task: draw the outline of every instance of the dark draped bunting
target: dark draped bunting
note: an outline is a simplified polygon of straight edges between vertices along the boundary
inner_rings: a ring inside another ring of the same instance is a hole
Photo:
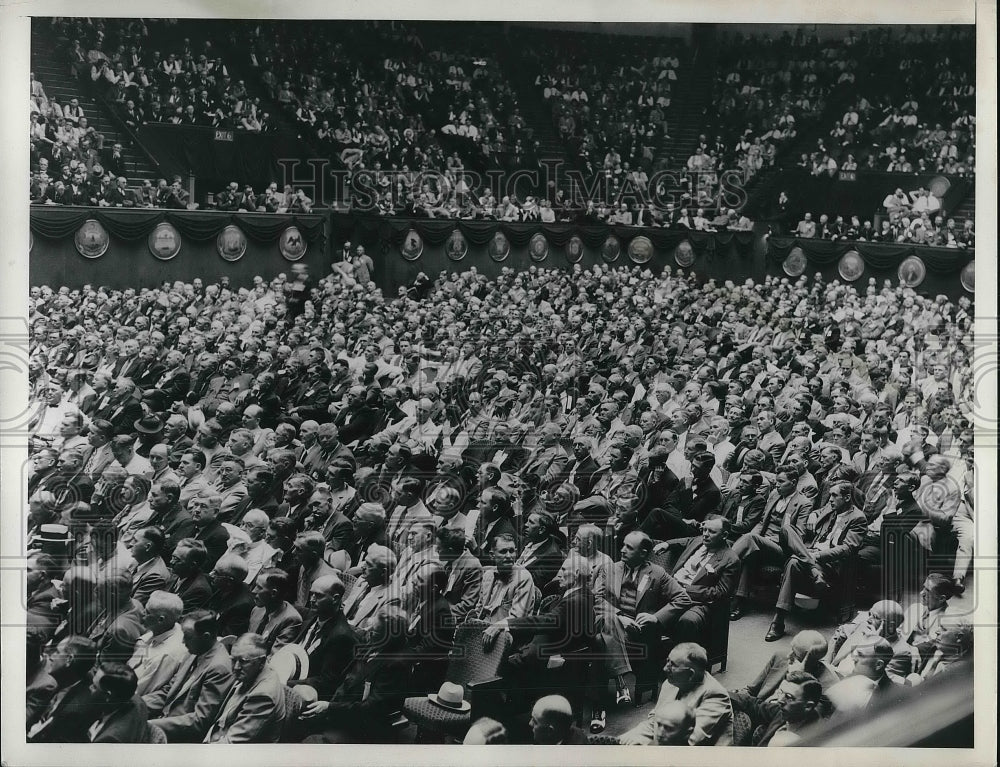
[[[922,259],[928,271],[943,275],[958,274],[974,257],[974,252],[954,249],[915,245],[911,243],[881,243],[803,239],[786,236],[771,236],[768,241],[768,252],[771,260],[778,264],[784,261],[794,246],[801,247],[808,261],[807,274],[812,269],[836,264],[845,253],[853,249],[860,254],[867,267],[875,271],[886,271],[894,269],[908,256],[917,256]]]
[[[276,240],[284,229],[293,225],[299,229],[309,243],[317,242],[322,239],[325,214],[263,214],[210,211],[181,211],[157,209],[133,209],[48,206],[32,206],[30,210],[30,227],[35,234],[51,239],[71,238],[86,220],[95,219],[105,227],[111,236],[122,240],[133,241],[147,237],[154,227],[161,222],[168,222],[176,228],[182,237],[197,241],[213,240],[228,224],[237,224],[248,238],[263,242]]]

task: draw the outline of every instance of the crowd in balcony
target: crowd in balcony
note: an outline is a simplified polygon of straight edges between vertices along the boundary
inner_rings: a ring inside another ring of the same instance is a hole
[[[662,165],[660,151],[669,134],[668,117],[679,80],[684,77],[683,57],[687,56],[686,46],[679,40],[654,41],[644,38],[617,40],[611,48],[577,36],[552,36],[538,39],[539,44],[527,47],[524,53],[535,75],[535,88],[551,111],[551,119],[570,159],[591,178],[603,173],[615,183],[631,172],[651,173]]]

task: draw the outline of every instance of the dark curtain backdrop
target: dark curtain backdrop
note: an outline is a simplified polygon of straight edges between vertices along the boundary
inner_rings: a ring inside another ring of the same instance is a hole
[[[523,271],[531,266],[572,268],[565,251],[573,235],[579,236],[584,246],[581,267],[607,263],[602,255],[602,247],[609,235],[617,236],[622,251],[612,266],[637,266],[628,256],[628,246],[635,237],[645,236],[652,242],[654,251],[649,263],[637,265],[658,274],[664,266],[678,267],[674,260],[674,250],[684,241],[690,242],[695,255],[695,263],[689,268],[705,278],[729,279],[734,272],[748,276],[765,273],[764,254],[754,232],[701,233],[672,230],[619,226],[495,222],[397,218],[335,213],[331,215],[331,251],[337,253],[344,241],[363,246],[376,263],[375,279],[383,290],[394,293],[400,285],[410,283],[421,271],[432,277],[443,271],[465,270],[474,265],[483,275],[495,276],[505,267]],[[455,229],[463,234],[469,244],[468,253],[460,262],[449,259],[444,246]],[[424,251],[418,260],[408,262],[401,254],[401,247],[412,227],[424,241]],[[487,247],[497,231],[503,232],[512,246],[507,260],[497,262],[490,258]],[[544,234],[549,246],[548,258],[539,263],[531,260],[527,245],[536,233]]]
[[[286,227],[296,225],[310,245],[303,260],[315,277],[327,275],[345,240],[364,247],[375,263],[375,281],[389,296],[424,272],[432,278],[443,271],[462,271],[474,266],[482,273],[493,278],[505,267],[520,271],[533,266],[572,269],[566,246],[575,234],[583,241],[581,268],[607,263],[602,249],[609,235],[619,238],[620,254],[611,265],[637,267],[659,274],[666,265],[677,270],[676,253],[681,243],[690,243],[695,262],[686,268],[702,279],[731,280],[762,279],[767,275],[784,275],[782,264],[793,247],[800,245],[807,259],[806,275],[821,273],[828,279],[840,279],[836,269],[843,253],[856,249],[867,266],[856,284],[860,290],[869,278],[898,282],[897,268],[906,256],[918,255],[926,265],[926,278],[917,291],[929,295],[944,294],[953,299],[965,294],[959,279],[962,268],[972,260],[975,253],[922,246],[804,240],[779,236],[763,237],[764,225],[754,232],[704,233],[633,227],[394,218],[344,213],[297,215],[32,206],[30,220],[35,243],[30,259],[32,284],[79,286],[92,281],[117,287],[152,285],[167,279],[213,278],[227,274],[235,285],[249,285],[254,275],[271,276],[291,266],[280,254],[277,239]],[[109,231],[111,245],[103,258],[86,259],[77,252],[72,238],[81,225],[93,217]],[[183,240],[181,252],[171,261],[159,261],[148,251],[147,236],[161,220],[175,225]],[[239,261],[230,264],[216,252],[216,236],[229,224],[237,224],[248,237],[247,254]],[[649,262],[636,265],[628,254],[629,244],[640,235],[648,238],[653,246]],[[451,260],[444,245],[454,231],[461,232],[468,244],[467,256],[459,261]],[[400,250],[411,228],[423,239],[423,253],[414,261],[405,260]],[[508,238],[511,247],[507,259],[498,262],[489,256],[489,244],[498,230]],[[531,259],[528,245],[535,234],[543,234],[548,244],[548,255],[541,263]]]
[[[309,245],[302,260],[314,274],[330,268],[326,232],[327,214],[298,215],[230,213],[206,211],[173,211],[154,209],[128,209],[33,206],[30,210],[30,226],[34,243],[29,259],[30,284],[67,285],[75,288],[87,283],[103,284],[115,288],[151,286],[166,280],[216,279],[226,275],[235,286],[250,285],[254,275],[270,277],[289,269],[290,263],[279,253],[278,238],[287,227],[296,225]],[[76,231],[87,219],[96,219],[109,233],[109,247],[104,255],[93,260],[79,255],[73,240]],[[170,261],[162,261],[154,257],[148,248],[147,237],[156,225],[164,221],[173,225],[182,237],[181,251]],[[247,251],[239,261],[229,263],[219,256],[216,245],[217,235],[229,224],[236,224],[247,237]]]
[[[865,272],[853,283],[859,287],[867,285],[868,279],[875,278],[880,286],[887,278],[894,284],[898,283],[898,267],[909,256],[918,256],[926,266],[926,278],[916,289],[920,294],[933,295],[943,294],[954,300],[963,295],[969,296],[961,286],[960,275],[963,268],[974,259],[974,252],[901,243],[893,244],[815,240],[773,235],[767,242],[767,273],[774,275],[784,275],[783,264],[790,251],[798,245],[808,259],[805,274],[811,276],[819,271],[827,280],[836,279],[843,281],[838,271],[839,262],[844,254],[852,250],[857,251],[865,263]]]

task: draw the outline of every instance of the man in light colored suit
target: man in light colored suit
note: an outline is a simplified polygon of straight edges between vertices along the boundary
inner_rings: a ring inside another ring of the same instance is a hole
[[[694,714],[695,724],[686,745],[732,746],[732,709],[727,691],[708,671],[708,659],[705,649],[694,643],[681,643],[671,651],[664,667],[666,679],[662,685],[656,705],[647,718],[619,738],[622,745],[649,745],[654,742],[656,726],[654,720],[656,710],[675,700],[682,700]]]
[[[390,594],[388,585],[397,562],[396,556],[388,547],[373,543],[368,549],[366,557],[362,565],[361,575],[343,604],[343,611],[348,621],[361,638],[366,638],[374,626],[376,614],[386,604]]]
[[[136,673],[138,679],[137,694],[144,696],[165,687],[188,654],[183,642],[183,633],[178,623],[183,610],[183,602],[179,596],[158,589],[150,595],[142,622],[147,631],[137,641],[133,655],[128,664]]]
[[[178,471],[182,478],[180,497],[179,501],[182,507],[186,509],[188,501],[209,489],[209,484],[204,475],[204,470],[206,466],[206,459],[203,452],[196,450],[186,452],[181,456]]]
[[[255,581],[252,592],[256,606],[251,612],[249,624],[250,631],[263,637],[272,653],[295,638],[301,630],[302,620],[300,613],[284,599],[283,595],[287,593],[289,577],[285,571],[275,568],[268,568],[261,571]]]
[[[230,657],[225,647],[217,639],[218,626],[215,614],[207,610],[197,610],[187,614],[180,620],[183,642],[189,654],[181,663],[168,683],[158,690],[143,696],[151,716],[150,723],[161,728],[170,743],[201,742],[212,723],[218,715],[221,704],[234,682]]]
[[[203,743],[277,743],[286,714],[284,686],[277,674],[267,664],[270,643],[259,634],[249,633],[238,638],[232,649],[233,672],[236,681],[223,702],[218,717],[208,730]]]
[[[784,636],[784,616],[793,609],[795,594],[806,590],[812,593],[828,590],[830,580],[838,576],[841,564],[860,549],[867,527],[867,521],[862,511],[853,505],[854,486],[846,482],[837,482],[830,490],[829,503],[808,517],[804,525],[805,530],[801,533],[786,520],[781,532],[784,545],[791,554],[785,565],[773,620],[764,641],[774,641]]]
[[[701,524],[701,536],[668,542],[681,548],[680,554],[675,561],[670,574],[684,590],[693,603],[679,618],[675,627],[676,637],[682,641],[697,641],[701,639],[711,605],[721,600],[728,600],[735,587],[739,572],[739,561],[728,545],[729,521],[722,517],[713,515],[706,518]]]
[[[539,593],[530,574],[523,566],[516,563],[517,549],[514,538],[511,534],[505,533],[493,539],[491,554],[494,566],[484,568],[483,572],[480,596],[468,619],[483,620],[492,623],[510,618],[515,619],[524,617],[532,613],[538,600]]]
[[[562,472],[569,460],[569,456],[560,443],[561,430],[559,426],[551,422],[543,425],[538,431],[538,447],[532,451],[525,465],[519,473],[522,478],[532,475],[537,477],[539,486],[546,487],[556,479]]]
[[[215,484],[215,488],[221,497],[221,504],[218,517],[225,522],[230,520],[235,510],[248,495],[247,486],[242,482],[242,477],[245,466],[243,460],[234,456],[227,456],[221,460],[217,469],[218,477]]]
[[[781,564],[786,558],[781,534],[786,522],[793,527],[798,527],[814,505],[812,500],[796,491],[796,478],[790,470],[782,469],[776,474],[776,486],[768,496],[759,522],[748,532],[739,537],[732,545],[732,551],[741,560],[742,568],[730,617],[733,621],[743,616],[742,602],[750,593],[750,577],[760,565],[770,563]]]

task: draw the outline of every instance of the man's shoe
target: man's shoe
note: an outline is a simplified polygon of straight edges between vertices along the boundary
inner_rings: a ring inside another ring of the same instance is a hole
[[[813,584],[816,589],[824,592],[830,588],[829,582],[825,578],[821,568],[816,568],[812,570]]]
[[[965,577],[954,578],[954,590],[957,596],[963,594],[966,588],[965,583]]]
[[[600,710],[594,712],[589,729],[591,734],[601,734],[606,728],[606,711]]]
[[[773,621],[770,625],[769,629],[765,637],[765,642],[773,642],[778,640],[785,636],[785,628],[783,622],[779,621]]]
[[[632,702],[631,692],[627,686],[618,690],[616,696],[616,705],[624,705]]]
[[[732,621],[736,621],[743,617],[743,610],[741,606],[737,605],[732,608],[729,615],[729,619]]]

